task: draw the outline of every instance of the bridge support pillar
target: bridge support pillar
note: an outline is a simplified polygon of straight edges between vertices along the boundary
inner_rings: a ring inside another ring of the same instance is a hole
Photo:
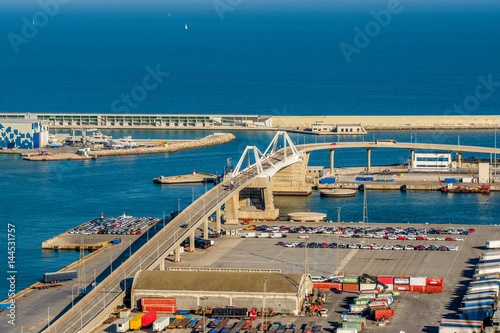
[[[273,189],[273,195],[302,195],[306,196],[311,194],[312,190],[312,184],[306,182],[306,174],[309,157],[309,153],[305,153],[300,161],[297,162],[282,169],[272,177]]]
[[[457,153],[458,157],[457,166],[459,169],[462,168],[462,155],[461,153]]]
[[[174,262],[181,262],[180,253],[180,246],[176,247],[176,248],[174,252],[175,252],[175,257]]]
[[[219,235],[221,234],[221,207],[218,207],[216,211],[216,230]]]
[[[190,239],[190,243],[189,252],[195,252],[195,232],[193,229],[193,231],[189,237]]]
[[[159,270],[165,270],[165,258],[161,258],[160,264],[159,266]]]
[[[330,176],[333,176],[334,174],[334,152],[335,152],[334,150],[330,150]]]
[[[225,224],[237,224],[239,223],[238,216],[238,212],[240,207],[239,202],[239,191],[238,191],[233,194],[233,196],[225,203],[225,207],[226,219]]]
[[[410,165],[411,169],[415,169],[415,151],[413,150],[411,150],[411,156],[410,160],[411,158]]]
[[[371,171],[371,149],[367,149],[367,167],[366,171],[369,172]]]
[[[207,240],[209,239],[208,224],[208,217],[203,223],[203,237],[206,241]]]

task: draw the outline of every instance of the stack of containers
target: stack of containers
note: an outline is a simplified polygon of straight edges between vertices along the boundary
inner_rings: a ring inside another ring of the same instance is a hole
[[[343,281],[342,290],[347,291],[359,291],[359,276],[344,276]]]
[[[427,283],[427,278],[425,277],[411,277],[410,280],[410,292],[418,292],[423,293],[427,292],[427,287],[426,289]]]
[[[377,276],[377,280],[380,282],[385,284],[386,286],[387,284],[387,289],[385,290],[394,290],[394,278],[391,276]]]
[[[366,317],[365,317],[357,316],[359,317],[355,317],[345,318],[347,319],[343,322],[351,323],[355,322],[356,323],[360,323],[360,325],[361,329],[365,329],[367,325],[367,322]]]
[[[394,279],[394,287],[393,285],[394,290],[405,291],[410,291],[410,277],[408,276],[395,276]]]
[[[339,327],[343,329],[353,329],[357,330],[354,332],[359,332],[362,330],[361,325],[362,327],[362,323],[360,322],[341,322],[340,324],[339,322]]]
[[[444,279],[442,278],[432,278],[428,277],[426,280],[426,292],[429,293],[442,293],[443,291],[443,285]]]
[[[146,312],[149,311],[154,311],[162,313],[173,313],[177,311],[176,302],[176,298],[141,298],[142,311]]]

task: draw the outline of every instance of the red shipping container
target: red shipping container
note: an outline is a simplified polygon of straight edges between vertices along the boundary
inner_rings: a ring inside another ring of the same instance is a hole
[[[157,315],[156,311],[148,311],[142,318],[142,326],[145,327],[149,326],[150,325],[157,319]]]
[[[425,286],[417,286],[411,285],[410,288],[410,292],[416,292],[425,293],[427,291],[427,287]]]
[[[390,276],[378,276],[377,279],[378,281],[383,283],[386,284],[393,284],[394,282],[394,277]]]
[[[155,311],[161,313],[174,313],[177,311],[177,307],[175,306],[155,305],[146,305],[142,307],[142,309],[144,312],[151,311]]]
[[[443,286],[441,285],[429,285],[426,287],[427,291],[425,292],[430,293],[442,293],[443,291]]]
[[[408,285],[394,285],[394,290],[405,291],[410,291],[410,286]]]
[[[342,286],[342,290],[347,291],[359,291],[359,284],[343,284]]]
[[[394,317],[394,311],[391,309],[376,309],[378,310],[374,310],[374,318],[375,320],[379,320],[391,317]]]
[[[141,304],[142,306],[147,305],[176,305],[176,299],[174,298],[141,298]]]
[[[322,290],[329,290],[333,289],[342,290],[342,284],[340,283],[324,282],[320,283],[322,282],[318,283],[313,283],[313,287],[314,289],[318,288]]]
[[[443,280],[445,279],[441,278],[427,278],[427,283],[428,287],[430,285],[440,285],[442,286],[444,281]]]

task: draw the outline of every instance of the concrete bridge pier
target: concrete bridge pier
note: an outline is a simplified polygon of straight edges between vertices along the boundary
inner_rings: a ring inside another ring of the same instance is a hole
[[[371,149],[367,149],[367,167],[366,171],[369,172],[371,171]]]
[[[335,152],[334,150],[330,150],[330,175],[333,176],[334,174],[334,152]]]
[[[181,262],[180,253],[180,246],[179,246],[177,247],[176,247],[174,251],[175,255],[174,263],[175,262]]]
[[[410,166],[411,169],[415,169],[415,150],[411,150]]]
[[[209,239],[208,224],[208,218],[204,220],[203,225],[203,237],[206,241],[207,240]]]
[[[459,169],[462,168],[462,155],[461,153],[457,153],[458,157],[457,166]]]
[[[221,231],[221,217],[222,213],[221,211],[221,207],[218,207],[216,211],[216,230],[219,235]]]
[[[189,252],[195,252],[195,232],[193,229],[193,231],[189,237],[190,241]]]
[[[312,192],[312,183],[306,183],[306,174],[309,157],[309,153],[304,153],[299,161],[282,169],[272,177],[273,189],[274,195],[310,195]]]

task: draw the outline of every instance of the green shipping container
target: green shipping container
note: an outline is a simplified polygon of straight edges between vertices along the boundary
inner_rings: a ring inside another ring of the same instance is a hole
[[[359,333],[362,329],[362,323],[360,322],[342,322],[342,328],[352,328],[356,329]]]
[[[343,279],[343,284],[359,284],[359,276],[344,276]]]
[[[357,305],[365,305],[369,303],[370,301],[370,299],[357,299],[353,301],[355,302],[354,303]]]

